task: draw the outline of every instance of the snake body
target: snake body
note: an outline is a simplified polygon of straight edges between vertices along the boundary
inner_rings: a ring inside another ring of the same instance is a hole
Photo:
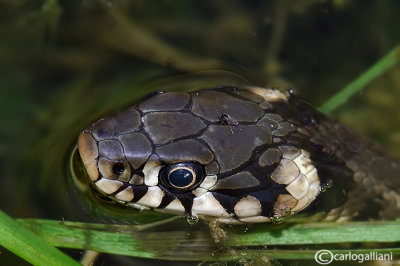
[[[238,88],[234,87],[222,87],[191,92],[155,92],[127,110],[96,121],[81,133],[78,140],[79,152],[93,187],[99,192],[119,203],[136,208],[215,219],[227,223],[245,223],[266,222],[287,217],[307,210],[323,212],[326,220],[344,220],[373,217],[388,218],[398,217],[400,208],[400,163],[372,142],[361,138],[337,122],[331,120],[319,113],[307,103],[290,93],[284,93],[278,90],[253,87]]]

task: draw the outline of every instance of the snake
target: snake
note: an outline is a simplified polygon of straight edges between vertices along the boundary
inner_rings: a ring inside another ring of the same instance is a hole
[[[150,210],[205,219],[214,219],[222,223],[255,223],[272,222],[303,214],[320,213],[322,221],[343,221],[367,219],[393,219],[400,216],[400,162],[374,142],[355,133],[337,121],[319,112],[310,104],[295,95],[292,90],[285,92],[275,88],[221,86],[193,91],[157,91],[150,94],[134,105],[125,110],[97,120],[81,132],[78,138],[78,150],[90,183],[95,191],[119,204],[142,210]]]

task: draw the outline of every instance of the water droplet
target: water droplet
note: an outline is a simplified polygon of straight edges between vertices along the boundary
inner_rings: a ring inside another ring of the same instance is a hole
[[[332,187],[333,181],[332,179],[328,179],[326,183],[321,185],[320,190],[320,192],[326,192],[327,190],[328,189]]]
[[[199,220],[198,216],[194,215],[190,215],[186,216],[186,218],[187,222],[191,225],[194,225],[198,223],[199,221]]]
[[[277,216],[275,217],[271,217],[271,221],[275,224],[281,224],[285,222],[285,217]]]
[[[285,207],[284,214],[285,217],[291,215],[292,213],[291,208],[287,207],[286,209]]]

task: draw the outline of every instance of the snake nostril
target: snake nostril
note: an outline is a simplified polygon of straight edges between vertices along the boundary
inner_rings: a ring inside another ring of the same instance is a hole
[[[124,172],[125,168],[123,164],[121,163],[118,163],[114,164],[112,169],[114,174],[119,175],[120,175]]]

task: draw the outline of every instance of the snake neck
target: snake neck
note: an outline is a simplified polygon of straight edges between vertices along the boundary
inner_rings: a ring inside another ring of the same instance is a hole
[[[327,213],[325,221],[340,220],[338,221],[376,219],[394,219],[400,216],[400,163],[398,159],[389,154],[381,147],[377,144],[369,140],[358,135],[338,122],[334,122],[324,117],[313,131],[313,136],[309,141],[318,147],[324,147],[320,150],[325,154],[328,161],[330,157],[334,157],[343,163],[345,167],[341,170],[347,170],[336,174],[342,178],[335,179],[335,173],[333,173],[333,187],[340,188],[347,198],[343,205],[334,208]],[[322,159],[321,165],[325,164]]]

